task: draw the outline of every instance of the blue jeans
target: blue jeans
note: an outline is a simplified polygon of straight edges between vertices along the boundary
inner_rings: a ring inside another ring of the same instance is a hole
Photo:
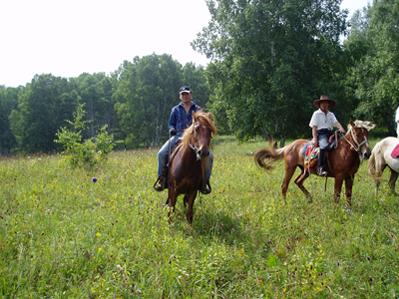
[[[166,176],[166,173],[164,173],[168,160],[169,156],[169,152],[171,152],[175,146],[179,139],[179,137],[175,136],[173,136],[167,140],[164,144],[159,151],[157,155],[158,161],[158,177],[161,176]],[[205,175],[207,180],[211,179],[210,178],[213,166],[213,154],[210,150],[209,152],[208,163],[207,163],[205,171]]]
[[[318,137],[318,143],[321,150],[328,148],[329,144],[328,142],[329,136],[328,134],[319,134]]]

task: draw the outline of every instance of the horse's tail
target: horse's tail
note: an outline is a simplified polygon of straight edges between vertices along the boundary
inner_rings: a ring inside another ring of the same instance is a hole
[[[385,160],[384,160],[382,151],[381,150],[382,143],[378,142],[374,147],[372,151],[370,158],[369,156],[368,166],[368,170],[369,174],[375,178],[379,178],[382,174],[382,169],[385,164]]]
[[[376,170],[376,168],[375,153],[373,150],[370,157],[369,156],[368,165],[368,170],[369,174],[373,176],[374,178]]]
[[[286,146],[282,148],[277,148],[277,144],[275,141],[272,146],[272,147],[259,150],[254,154],[255,163],[266,170],[269,170],[273,168],[273,167],[272,163],[275,161],[283,158],[285,150],[289,145]]]

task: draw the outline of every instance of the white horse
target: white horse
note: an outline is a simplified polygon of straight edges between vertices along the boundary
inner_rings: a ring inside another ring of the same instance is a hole
[[[378,192],[379,186],[381,181],[381,177],[386,166],[388,166],[391,172],[389,182],[389,186],[392,192],[396,195],[395,188],[395,184],[398,177],[399,169],[399,158],[392,158],[391,154],[393,150],[399,143],[399,139],[395,137],[386,137],[377,143],[374,147],[370,156],[368,164],[368,169],[369,173],[373,178],[376,184],[376,195]]]

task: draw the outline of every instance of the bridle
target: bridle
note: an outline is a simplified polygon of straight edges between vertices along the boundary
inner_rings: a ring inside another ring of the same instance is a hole
[[[201,160],[200,149],[194,145],[193,146],[190,142],[189,147],[195,152],[196,156],[196,161],[197,161]]]
[[[196,156],[196,161],[202,160],[201,159],[201,152],[202,148],[198,148],[195,144],[194,146],[190,141],[189,146],[194,152]],[[197,135],[197,131],[195,129],[201,125],[200,123],[196,122],[194,125],[193,136],[196,140],[198,139],[196,135]]]
[[[351,146],[351,150],[352,149],[358,153],[360,156],[360,150],[362,146],[368,143],[367,137],[365,135],[363,141],[359,142],[356,137],[356,136],[353,132],[352,127],[350,127],[349,131],[352,141],[349,140],[346,136],[346,135],[343,136],[344,140]]]

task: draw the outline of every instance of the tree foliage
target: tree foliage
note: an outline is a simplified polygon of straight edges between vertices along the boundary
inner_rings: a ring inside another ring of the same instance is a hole
[[[78,96],[66,79],[49,75],[36,75],[30,84],[29,84],[18,94],[18,107],[11,112],[10,119],[11,128],[17,142],[18,148],[26,152],[47,152],[54,150],[55,146],[53,141],[57,131],[72,114],[78,100]]]
[[[64,148],[62,153],[72,167],[83,167],[87,169],[92,169],[97,166],[106,159],[108,154],[112,151],[114,145],[113,140],[113,136],[107,132],[107,125],[105,125],[99,130],[97,135],[93,137],[85,139],[83,138],[83,134],[89,122],[85,120],[85,113],[84,104],[79,104],[76,109],[73,120],[68,122],[71,127],[62,127],[56,134],[55,142],[59,144]]]
[[[243,138],[257,135],[294,136],[303,133],[310,116],[312,99],[322,94],[327,93],[333,96],[339,94],[340,87],[336,80],[342,50],[339,43],[339,38],[346,30],[346,11],[340,11],[340,0],[304,1],[289,0],[285,1],[251,1],[229,0],[209,0],[208,5],[212,18],[208,25],[193,43],[194,47],[214,60],[207,71],[213,92],[210,98],[212,108],[218,116],[227,121],[229,126],[238,136]]]
[[[11,129],[9,120],[9,116],[11,112],[17,106],[18,89],[14,88],[7,88],[0,85],[0,154],[9,154],[16,145],[16,141]]]
[[[390,1],[383,0],[379,1],[374,1],[374,5],[355,16],[352,31],[345,46],[347,50],[351,55],[353,59],[353,64],[347,80],[353,87],[355,95],[359,102],[359,104],[355,112],[357,116],[362,116],[374,121],[380,126],[386,128],[392,133],[394,132],[394,112],[399,104],[399,8],[399,3],[396,1]]]
[[[179,102],[178,97],[178,88],[184,84],[189,84],[195,92],[197,91],[201,98],[201,103],[205,105],[209,93],[204,75],[203,69],[190,64],[183,67],[169,55],[153,55],[140,58],[136,57],[132,62],[124,62],[118,73],[118,81],[114,95],[116,103],[115,107],[119,124],[119,128],[125,141],[126,146],[130,147],[147,146],[154,146],[166,139],[168,130],[167,126],[169,115],[171,108]]]

